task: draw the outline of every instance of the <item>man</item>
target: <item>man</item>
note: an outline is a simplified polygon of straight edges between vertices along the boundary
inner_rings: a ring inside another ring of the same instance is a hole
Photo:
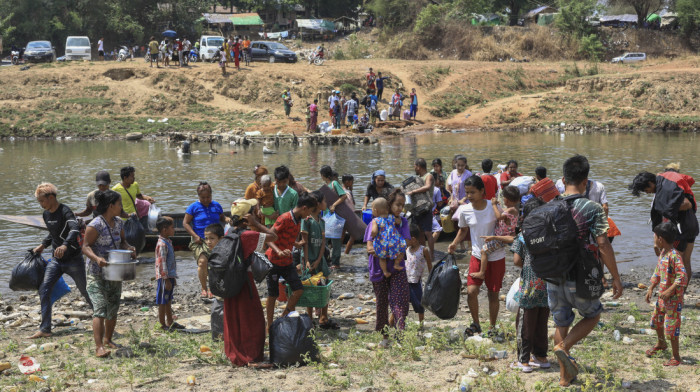
[[[329,106],[329,110],[330,122],[332,123],[334,122],[335,114],[334,110],[336,102],[339,101],[338,91],[334,90],[331,94],[328,99]]]
[[[99,191],[103,192],[109,190],[109,186],[111,185],[111,179],[109,173],[103,170],[96,173],[96,181],[97,189],[92,191],[87,195],[86,206],[85,210],[79,213],[75,214],[78,217],[86,217],[91,215],[95,216],[94,212],[97,207],[97,203],[95,198],[95,194]]]
[[[372,68],[369,68],[369,71],[366,77],[367,88],[374,91],[376,88],[375,82],[376,80],[376,76]]]
[[[187,66],[189,65],[189,53],[191,49],[191,42],[185,37],[183,40],[182,45],[182,49],[184,57],[182,61],[183,64]]]
[[[421,193],[425,193],[429,200],[433,200],[434,192],[433,188],[435,182],[433,177],[427,170],[427,162],[422,158],[418,158],[414,164],[414,170],[417,175],[422,178],[424,182],[423,186],[415,190],[407,192],[408,196]],[[427,212],[419,216],[414,217],[416,223],[424,234],[424,238],[419,238],[420,246],[424,246],[427,239],[429,249],[433,258],[434,256],[434,239],[432,235],[432,213]]]
[[[381,100],[382,98],[384,87],[384,80],[390,79],[390,77],[382,77],[382,73],[378,71],[378,76],[376,79],[377,94],[378,100]]]
[[[347,118],[346,127],[352,126],[354,116],[358,111],[358,105],[355,91],[353,92],[350,99],[345,103],[345,110]]]
[[[535,170],[535,184],[532,185],[529,191],[533,196],[541,198],[543,201],[548,202],[552,200],[560,194],[555,185],[547,176],[547,169],[542,166],[538,166]]]
[[[182,41],[178,38],[175,43],[176,44],[176,48],[178,55],[179,67],[182,67],[184,63],[183,54],[183,45]]]
[[[98,42],[98,56],[103,62],[105,59],[104,43],[103,38],[100,38]]]
[[[485,188],[484,199],[489,200],[493,199],[496,195],[498,190],[498,184],[496,178],[490,174],[492,170],[493,166],[493,161],[487,158],[481,161],[482,172],[483,172],[480,176],[484,184]]]
[[[41,323],[39,331],[28,338],[33,339],[51,336],[51,325],[52,311],[51,292],[55,285],[64,273],[69,275],[73,280],[88,304],[92,309],[92,303],[86,289],[86,277],[85,266],[82,256],[82,251],[78,241],[80,234],[79,224],[70,208],[57,201],[57,188],[51,183],[41,183],[35,191],[36,200],[44,210],[43,218],[49,233],[39,246],[33,249],[34,253],[40,255],[46,247],[52,246],[53,250],[52,258],[46,267],[43,280],[39,288],[39,292],[41,304]]]
[[[251,54],[250,56],[251,42],[249,36],[245,36],[245,38],[242,43],[243,47],[243,55],[245,62],[246,66],[250,66],[250,60]]]
[[[121,183],[116,185],[111,189],[121,194],[123,210],[121,217],[125,220],[132,214],[136,214],[136,204],[135,199],[147,200],[150,203],[155,203],[155,200],[151,197],[142,194],[140,190],[139,185],[135,180],[135,168],[130,166],[122,168],[120,171]]]
[[[410,113],[409,117],[413,119],[414,120],[416,120],[417,111],[418,107],[418,100],[416,90],[415,88],[412,88],[412,91],[409,96],[410,98]]]
[[[589,179],[587,182],[584,195],[587,198],[600,204],[603,208],[607,216],[609,211],[609,207],[607,197],[607,193],[604,186],[601,182],[594,180]],[[559,192],[563,193],[565,188],[564,178],[561,178],[556,183],[556,187]]]
[[[396,117],[399,121],[402,115],[403,97],[400,92],[399,88],[397,88],[394,95],[392,96],[390,104],[390,109],[391,107],[390,113],[391,113],[390,117]]]
[[[152,37],[151,35],[149,45],[148,43],[149,49],[150,62],[150,66],[151,68],[154,60],[155,60],[158,69],[159,67],[160,69],[159,62],[159,47],[158,43],[155,39],[153,35]]]
[[[560,368],[560,385],[565,387],[569,385],[578,373],[578,366],[569,354],[572,347],[581,340],[590,334],[597,324],[603,309],[600,299],[584,299],[576,295],[576,282],[570,274],[559,279],[558,284],[547,283],[548,300],[556,328],[554,336],[554,352],[559,362]],[[613,299],[619,298],[624,291],[617,268],[614,252],[607,238],[608,225],[604,210],[601,205],[586,198],[578,198],[572,202],[572,214],[577,224],[579,238],[587,244],[589,236],[595,238],[600,257],[612,276],[613,280]],[[585,194],[590,167],[586,156],[576,155],[565,161],[563,168],[565,188],[563,196]],[[575,317],[573,309],[577,309],[583,318],[570,329]]]
[[[293,262],[292,251],[294,247],[299,248],[305,244],[296,240],[300,233],[301,221],[307,218],[316,207],[317,203],[316,198],[304,191],[299,197],[297,204],[292,210],[280,215],[272,228],[272,232],[279,238],[275,242],[270,242],[266,255],[273,265],[266,278],[267,282],[268,296],[266,304],[268,334],[272,324],[276,307],[276,301],[279,295],[279,278],[282,277],[292,289],[292,294],[289,298],[281,317],[285,317],[288,313],[295,310],[296,304],[303,293],[303,287]]]

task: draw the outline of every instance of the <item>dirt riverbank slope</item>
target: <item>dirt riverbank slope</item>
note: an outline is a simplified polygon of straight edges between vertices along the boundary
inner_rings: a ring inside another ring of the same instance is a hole
[[[698,93],[700,57],[685,57],[676,60],[656,59],[634,65],[600,64],[565,62],[484,62],[439,60],[413,61],[380,59],[328,61],[323,65],[255,63],[238,71],[230,69],[227,77],[223,77],[217,64],[198,63],[186,68],[151,69],[142,59],[126,63],[108,62],[36,64],[25,70],[17,66],[0,68],[3,87],[0,91],[0,136],[43,137],[70,136],[116,136],[136,131],[151,134],[171,132],[219,133],[234,130],[258,130],[264,133],[303,133],[305,126],[305,106],[316,97],[321,98],[319,121],[328,120],[326,98],[332,89],[361,93],[367,68],[371,67],[390,77],[379,110],[387,108],[391,89],[399,88],[406,95],[415,87],[419,98],[418,121],[381,123],[381,129],[400,128],[432,131],[438,124],[448,129],[541,129],[564,124],[567,130],[639,130],[696,131],[700,126],[700,107]],[[285,88],[291,88],[294,104],[290,118],[284,118],[281,95]]]

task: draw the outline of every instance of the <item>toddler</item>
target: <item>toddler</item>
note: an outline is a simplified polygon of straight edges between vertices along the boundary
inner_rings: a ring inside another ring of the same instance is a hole
[[[264,224],[269,228],[275,222],[274,195],[274,191],[272,184],[271,177],[266,174],[261,177],[260,181],[261,187],[256,193],[256,197],[260,204],[260,209],[261,213],[264,218]]]
[[[374,253],[379,259],[381,268],[385,277],[390,277],[391,273],[388,271],[387,260],[390,259],[394,260],[394,270],[401,270],[404,268],[399,265],[403,260],[406,247],[406,241],[398,232],[395,227],[395,219],[394,215],[389,213],[389,206],[387,200],[383,198],[376,198],[372,204],[373,216],[375,217],[372,222],[371,236],[374,240],[367,243],[368,253]]]
[[[427,268],[428,274],[432,268],[432,261],[429,249],[420,245],[418,239],[422,234],[420,228],[414,224],[410,224],[410,230],[411,238],[407,241],[406,258],[406,262],[407,278],[409,286],[410,303],[412,304],[414,310],[418,315],[419,321],[422,325],[424,318],[424,308],[421,303],[422,299],[422,284],[421,280]]]
[[[167,217],[162,217],[157,220],[156,225],[159,235],[155,251],[155,272],[157,281],[156,288],[156,303],[158,306],[158,315],[162,330],[184,329],[185,327],[173,321],[172,306],[173,292],[177,277],[174,250],[170,237],[173,237],[175,231],[173,218]]]
[[[654,273],[651,278],[651,284],[646,294],[645,300],[649,304],[654,290],[659,285],[659,293],[651,320],[651,328],[656,330],[658,340],[654,347],[646,351],[647,357],[653,357],[658,351],[664,351],[668,348],[665,337],[666,335],[671,342],[673,357],[662,365],[667,366],[677,366],[681,364],[681,358],[679,354],[679,340],[681,320],[680,314],[683,306],[683,295],[687,284],[688,276],[684,267],[681,255],[672,245],[678,233],[673,223],[667,221],[657,225],[654,229],[655,246],[661,250]]]
[[[519,214],[518,207],[520,199],[520,193],[517,187],[511,186],[507,186],[503,191],[504,202],[507,208],[502,211],[496,198],[492,199],[492,205],[497,222],[494,232],[495,237],[508,236],[514,236],[517,223],[517,219]],[[482,248],[482,253],[488,255],[496,250],[506,247],[503,241],[497,239],[492,241],[487,241]]]

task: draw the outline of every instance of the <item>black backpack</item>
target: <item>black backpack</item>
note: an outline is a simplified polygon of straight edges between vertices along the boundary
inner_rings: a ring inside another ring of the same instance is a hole
[[[242,288],[248,284],[248,263],[243,257],[239,233],[231,231],[222,238],[212,251],[208,261],[208,277],[210,289],[213,295],[225,298],[230,298],[239,294]]]
[[[532,210],[524,220],[522,226],[522,234],[529,251],[533,257],[531,262],[532,268],[536,275],[543,279],[557,279],[565,276],[576,264],[580,246],[578,239],[578,229],[571,210],[573,201],[584,196],[580,195],[574,195],[564,198],[558,198]]]

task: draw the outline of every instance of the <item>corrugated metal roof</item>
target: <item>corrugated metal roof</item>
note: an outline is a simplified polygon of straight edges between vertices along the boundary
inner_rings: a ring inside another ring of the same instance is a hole
[[[600,22],[602,23],[620,21],[618,22],[635,23],[638,21],[637,16],[636,14],[623,14],[621,15],[609,15],[601,16],[600,18]]]
[[[213,24],[232,23],[230,19],[231,15],[233,14],[211,13],[204,13],[202,14],[207,23]]]

